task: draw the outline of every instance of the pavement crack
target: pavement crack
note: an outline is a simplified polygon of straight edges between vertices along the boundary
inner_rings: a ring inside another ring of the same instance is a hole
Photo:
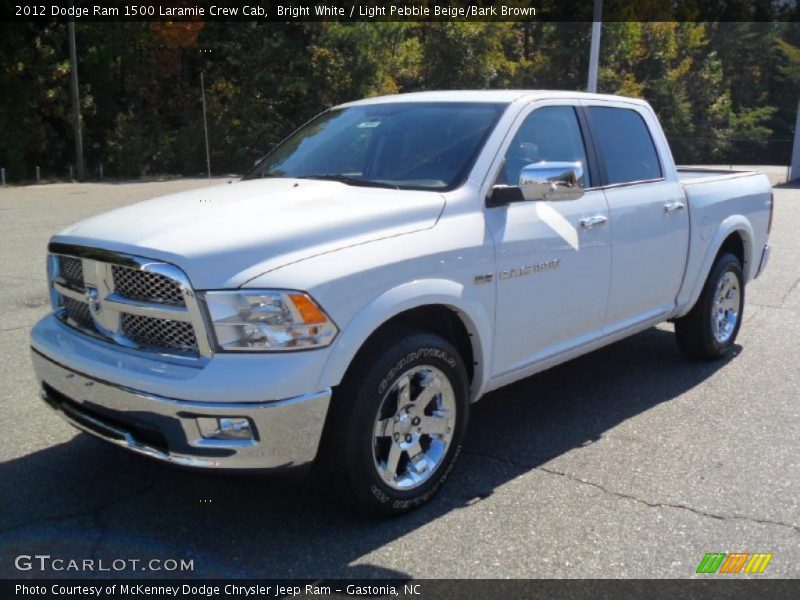
[[[632,494],[612,490],[601,484],[591,481],[548,467],[532,465],[511,459],[481,452],[472,451],[468,453],[498,461],[517,467],[541,471],[548,474],[562,477],[579,484],[589,486],[599,490],[609,495],[633,501],[651,508],[675,509],[688,511],[700,516],[722,521],[739,520],[765,525],[771,525],[786,528],[796,533],[800,533],[800,526],[787,522],[769,519],[764,519],[743,515],[728,515],[709,512],[681,503],[655,502],[644,499]]]
[[[800,277],[798,277],[785,293],[781,299],[780,303],[781,307],[784,307],[788,299],[791,294],[800,284]]]
[[[748,301],[748,305],[758,308],[763,309],[770,308],[768,309],[787,310],[795,310],[788,307],[778,305],[770,304],[757,303]]]
[[[682,503],[656,502],[646,500],[635,495],[609,489],[603,485],[547,467],[534,467],[546,473],[564,477],[574,482],[593,487],[613,496],[628,499],[652,508],[665,508],[685,510],[701,516],[723,521],[732,520],[742,520],[754,523],[784,527],[800,533],[800,526],[790,523],[768,519],[763,519],[742,515],[727,515],[708,512]]]

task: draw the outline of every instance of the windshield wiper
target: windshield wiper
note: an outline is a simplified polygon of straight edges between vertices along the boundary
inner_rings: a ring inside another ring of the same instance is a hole
[[[371,180],[367,180],[341,174],[314,174],[299,176],[296,178],[305,179],[311,179],[335,181],[349,185],[367,187],[371,187],[393,189],[400,189],[400,187],[396,185]]]

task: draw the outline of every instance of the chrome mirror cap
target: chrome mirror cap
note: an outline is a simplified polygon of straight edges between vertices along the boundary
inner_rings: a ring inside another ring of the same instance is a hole
[[[582,184],[583,168],[580,162],[543,162],[526,165],[520,172],[519,187],[525,200],[532,201],[541,200],[554,201],[579,199],[585,191]]]

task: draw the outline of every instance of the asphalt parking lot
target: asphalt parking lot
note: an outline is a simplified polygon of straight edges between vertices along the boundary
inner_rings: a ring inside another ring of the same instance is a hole
[[[343,510],[317,485],[284,477],[233,477],[190,473],[123,452],[79,433],[51,413],[39,399],[28,353],[28,330],[49,308],[45,280],[46,241],[53,232],[85,216],[172,191],[208,185],[207,179],[127,184],[61,184],[0,189],[0,577],[86,576],[92,573],[17,571],[13,560],[20,554],[43,554],[70,559],[166,558],[194,560],[193,572],[146,574],[205,577],[530,577],[691,577],[706,552],[769,552],[775,555],[762,577],[800,577],[800,238],[800,187],[777,187],[772,260],[766,273],[747,288],[745,319],[733,357],[718,363],[696,363],[679,354],[670,325],[663,325],[491,394],[475,407],[466,450],[446,487],[431,504],[405,517],[380,522]]]

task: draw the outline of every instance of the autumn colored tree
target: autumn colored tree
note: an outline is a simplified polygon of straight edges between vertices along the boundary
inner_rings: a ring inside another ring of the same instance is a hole
[[[199,175],[206,169],[200,94],[200,73],[205,75],[212,165],[214,173],[240,173],[303,122],[332,105],[366,96],[436,89],[581,89],[585,88],[591,25],[585,22],[484,23],[451,21],[438,23],[197,22],[181,23],[77,23],[77,35],[85,152],[89,176],[96,176],[101,163],[109,176],[126,177],[159,174]],[[800,24],[789,22],[637,22],[620,20],[603,24],[599,91],[642,97],[653,103],[671,142],[676,159],[684,163],[745,162],[787,163],[800,90]],[[0,166],[6,167],[11,181],[30,180],[37,164],[48,178],[65,178],[72,156],[66,25],[5,24],[0,24]],[[730,10],[743,12],[747,5],[732,3]]]

